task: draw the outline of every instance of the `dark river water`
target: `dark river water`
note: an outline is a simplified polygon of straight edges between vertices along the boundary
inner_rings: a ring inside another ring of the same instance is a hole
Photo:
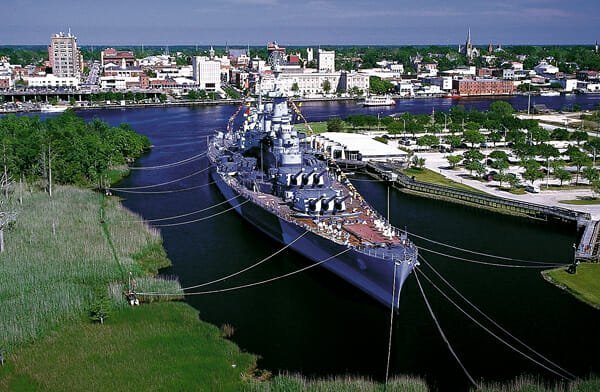
[[[217,325],[228,323],[235,327],[234,340],[242,349],[260,355],[259,366],[274,372],[298,372],[308,376],[345,374],[360,375],[382,380],[385,374],[390,313],[387,309],[329,272],[316,268],[269,284],[232,292],[188,297],[188,302],[199,310],[202,319]],[[542,280],[539,269],[500,268],[457,261],[422,251],[425,258],[468,298],[516,336],[580,377],[600,370],[599,350],[600,313]],[[500,255],[542,261],[570,262],[577,235],[575,227],[527,220],[403,194],[391,190],[391,220],[398,227],[407,227],[409,231],[464,248]],[[206,282],[249,266],[276,251],[281,246],[256,231],[232,211],[194,224],[161,229],[166,249],[174,266],[164,273],[177,275],[184,286]],[[138,162],[141,167],[178,161],[199,153],[205,148],[205,138],[215,129],[222,128],[236,107],[216,106],[90,111],[79,112],[86,119],[98,117],[114,125],[125,122],[149,137],[156,148]],[[435,390],[464,390],[470,385],[441,339],[426,308],[415,280],[412,275],[403,288],[400,309],[393,326],[391,374],[410,374],[424,377]],[[458,355],[476,380],[505,381],[525,373],[556,381],[555,376],[499,343],[462,315],[422,279],[425,291],[441,325]],[[127,207],[148,219],[172,216],[208,207],[224,200],[213,185],[190,191],[166,194],[121,194]],[[446,110],[454,103],[485,110],[492,101],[484,99],[452,100],[400,100],[395,108],[364,108],[353,103],[304,103],[303,112],[309,121],[324,120],[331,116],[343,117],[352,113],[388,113],[406,111],[417,113]],[[308,260],[287,250],[258,268],[209,288],[222,288],[269,278],[306,266]],[[119,186],[132,187],[160,183],[185,176],[207,166],[206,159],[168,169],[136,171]],[[569,97],[539,97],[534,100],[556,110],[579,102],[585,110],[600,102],[600,96],[573,96]],[[386,186],[373,182],[356,182],[356,186],[377,209],[384,212],[386,201]],[[149,190],[181,189],[210,182],[205,172],[177,183]],[[520,110],[527,106],[527,97],[514,97],[507,100]],[[227,207],[220,206],[192,218],[210,215]],[[426,247],[445,252],[444,248],[416,241]],[[421,271],[434,276],[424,264]],[[475,255],[475,259],[494,261]]]

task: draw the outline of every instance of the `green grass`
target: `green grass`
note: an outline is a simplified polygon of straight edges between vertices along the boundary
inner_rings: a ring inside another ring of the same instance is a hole
[[[522,195],[527,194],[527,192],[524,188],[520,188],[516,187],[518,188],[511,188],[507,190],[510,193],[516,195]]]
[[[307,124],[309,124],[315,134],[324,133],[322,132],[327,132],[327,122],[310,122]],[[308,133],[308,129],[304,123],[300,123],[295,125],[294,124],[294,128],[299,131]]]
[[[415,168],[402,169],[402,172],[406,175],[410,177],[414,176],[417,181],[419,181],[434,184],[467,191],[483,194],[486,193],[471,187],[467,185],[459,183],[447,178],[442,175],[431,170],[425,168],[421,169]]]
[[[600,204],[600,199],[575,199],[573,200],[559,200],[559,203],[571,205],[595,205]]]
[[[425,381],[418,378],[408,377],[400,377],[391,379],[385,389],[384,385],[365,378],[349,376],[340,376],[327,379],[312,380],[299,375],[281,375],[275,377],[268,382],[251,382],[247,384],[243,390],[251,392],[298,392],[302,391],[315,392],[349,392],[353,391],[368,392],[385,391],[420,392],[429,391]]]
[[[522,376],[510,382],[496,383],[484,383],[478,391],[485,392],[592,392],[600,390],[600,379],[592,377],[585,379],[580,379],[566,385],[560,384],[549,386],[541,380],[537,378],[529,376]]]
[[[42,191],[25,192],[22,206],[14,198],[8,201],[8,209],[19,212],[17,219],[12,227],[5,231],[6,251],[0,258],[0,319],[2,323],[0,330],[0,345],[9,351],[25,343],[32,341],[81,316],[94,299],[94,293],[100,289],[108,293],[110,285],[122,284],[130,271],[138,278],[147,277],[159,267],[167,265],[168,261],[159,250],[161,239],[157,231],[152,231],[139,221],[138,217],[122,208],[115,198],[104,199],[101,195],[88,190],[59,185],[55,190],[52,198]],[[171,289],[178,287],[176,282],[167,282]]]
[[[221,331],[217,327],[199,321],[197,312],[186,304],[173,302],[142,305],[138,307],[127,307],[117,312],[102,325],[86,322],[74,323],[21,350],[9,359],[8,366],[0,369],[0,390],[22,391],[27,390],[62,391],[148,391],[152,390],[183,391],[217,390],[222,391],[241,390],[243,381],[240,374],[253,367],[255,359],[252,355],[243,353],[231,342],[223,339]]]
[[[542,272],[545,279],[569,292],[581,300],[595,307],[600,309],[600,263],[582,263],[578,266],[576,274],[568,274],[565,267],[550,270]]]

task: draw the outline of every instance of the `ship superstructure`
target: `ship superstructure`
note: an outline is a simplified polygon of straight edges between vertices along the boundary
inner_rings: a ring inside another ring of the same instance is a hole
[[[270,94],[270,102],[263,102],[260,96],[256,105],[246,108],[242,127],[217,133],[210,142],[208,155],[213,166],[212,176],[220,190],[239,214],[254,226],[273,238],[323,266],[388,306],[398,307],[400,290],[404,281],[417,263],[417,249],[404,233],[394,228],[367,203],[337,167],[328,166],[327,161],[313,150],[315,141],[292,127],[295,106],[275,89]]]

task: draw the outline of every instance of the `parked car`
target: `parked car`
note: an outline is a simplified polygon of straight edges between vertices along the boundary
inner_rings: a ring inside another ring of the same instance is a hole
[[[540,188],[538,186],[530,185],[526,185],[524,188],[526,192],[533,193],[540,193]]]

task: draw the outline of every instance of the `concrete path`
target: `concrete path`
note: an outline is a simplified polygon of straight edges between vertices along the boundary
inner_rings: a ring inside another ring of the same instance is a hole
[[[590,190],[560,190],[562,191],[543,190],[538,194],[530,193],[522,195],[516,195],[509,192],[499,189],[499,182],[495,181],[485,182],[468,178],[469,172],[462,168],[453,170],[448,168],[448,162],[445,157],[449,154],[437,153],[416,153],[417,156],[425,158],[425,167],[459,183],[465,184],[471,187],[485,192],[492,195],[508,199],[534,203],[547,206],[553,206],[570,209],[583,212],[590,213],[594,221],[600,219],[600,204],[596,205],[586,205],[584,206],[559,203],[560,200],[573,200],[579,197],[590,197],[592,194]],[[545,179],[536,182],[536,185],[545,184]],[[456,152],[451,155],[462,154],[462,152]]]

